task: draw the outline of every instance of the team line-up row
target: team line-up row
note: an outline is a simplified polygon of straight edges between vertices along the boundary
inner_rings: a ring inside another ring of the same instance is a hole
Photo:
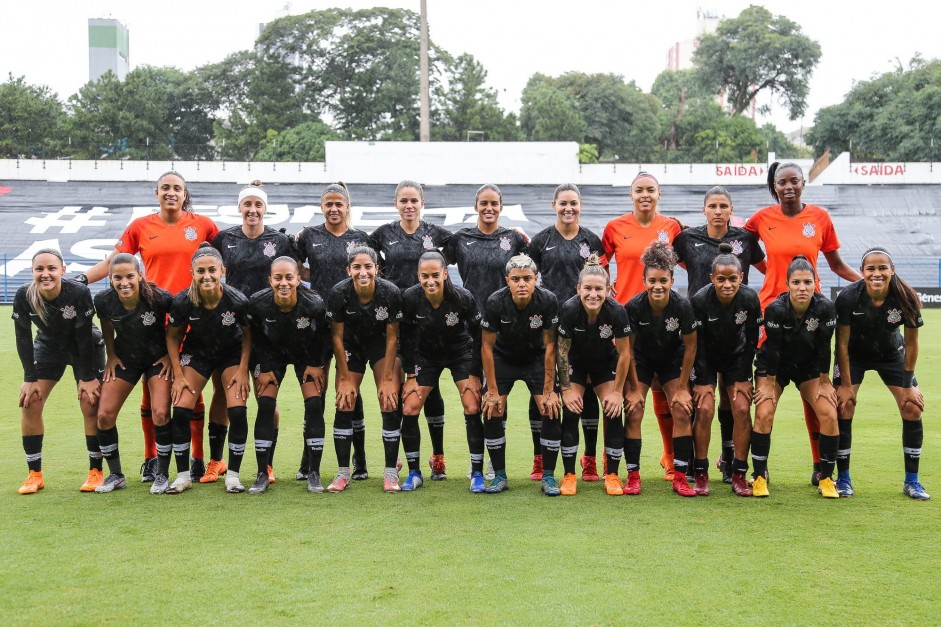
[[[91,469],[82,491],[108,492],[127,486],[118,451],[117,414],[138,381],[143,381],[142,424],[146,438],[143,477],[154,493],[178,493],[223,476],[227,492],[244,492],[239,472],[248,438],[247,401],[253,384],[257,407],[253,436],[258,471],[249,493],[264,493],[273,479],[272,460],[280,421],[276,400],[288,365],[293,365],[304,401],[304,454],[298,474],[312,492],[322,492],[320,465],[326,435],[323,398],[333,358],[336,401],[333,435],[339,472],[325,490],[338,493],[365,476],[365,421],[359,389],[368,364],[375,379],[382,422],[385,492],[422,488],[419,413],[424,409],[432,446],[431,479],[446,478],[443,444],[444,408],[437,384],[448,368],[461,398],[470,460],[470,491],[497,493],[508,488],[505,464],[506,397],[517,380],[529,389],[535,478],[546,495],[575,495],[580,425],[585,438],[581,479],[599,481],[595,452],[599,422],[603,427],[603,488],[609,494],[640,494],[641,422],[649,389],[665,447],[660,461],[679,496],[709,495],[709,434],[717,407],[722,435],[721,474],[739,496],[767,496],[770,435],[779,396],[792,381],[803,398],[814,463],[812,481],[825,498],[853,496],[849,465],[856,392],[867,370],[875,370],[897,401],[903,425],[904,493],[917,500],[930,498],[918,480],[924,401],[914,376],[920,315],[918,298],[898,276],[889,251],[875,246],[864,253],[857,273],[840,259],[836,234],[825,210],[802,202],[803,173],[794,163],[769,168],[769,189],[778,204],[757,211],[742,229],[731,226],[732,200],[726,189],[712,188],[704,199],[705,226],[688,228],[658,212],[659,183],[643,172],[632,182],[633,211],[608,223],[601,239],[578,224],[582,201],[575,185],[560,185],[552,201],[557,223],[532,237],[498,226],[503,196],[495,185],[481,186],[475,200],[478,224],[453,233],[421,221],[422,186],[406,180],[394,192],[400,219],[367,235],[349,226],[350,194],[343,184],[331,184],[320,195],[325,224],[304,229],[293,239],[263,225],[268,195],[255,183],[238,195],[243,224],[221,232],[206,218],[192,214],[185,182],[175,171],[159,177],[156,192],[161,212],[131,222],[109,257],[72,282],[57,250],[38,251],[33,260],[33,282],[17,291],[13,314],[24,379],[21,394],[23,441],[30,473],[19,492],[32,494],[45,486],[41,468],[44,403],[69,364],[76,375]],[[832,303],[817,291],[816,259],[821,251],[834,271],[852,282]],[[202,390],[211,378],[215,385],[209,425],[210,463],[202,465]],[[679,264],[689,273],[689,300],[672,290],[674,269]],[[751,265],[767,275],[760,293],[746,286]],[[84,283],[107,277],[111,286],[93,298]],[[464,287],[452,284],[447,264],[457,264]],[[492,466],[492,480],[483,480],[485,449]],[[613,287],[606,268],[608,258],[618,263]],[[409,472],[399,481],[400,443]],[[834,331],[837,337],[833,381],[829,378]],[[628,476],[623,484],[618,471],[623,456]],[[170,457],[175,458],[176,478],[169,481]],[[554,475],[561,452],[561,483]],[[750,448],[753,482],[747,479]],[[101,332],[91,322],[97,310]]]

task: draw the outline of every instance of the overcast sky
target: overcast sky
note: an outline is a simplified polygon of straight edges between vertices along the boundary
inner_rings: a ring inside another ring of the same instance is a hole
[[[569,71],[618,73],[648,91],[655,77],[666,67],[667,51],[673,43],[695,37],[697,8],[732,17],[753,2],[735,0],[638,2],[611,0],[428,0],[430,35],[436,43],[455,55],[469,51],[484,65],[505,109],[518,110],[520,91],[535,71],[554,76]],[[131,69],[139,65],[174,66],[186,70],[223,59],[228,53],[252,47],[258,24],[285,14],[285,3],[293,15],[334,6],[357,8],[388,6],[419,9],[419,0],[382,2],[303,0],[133,0],[16,0],[4,3],[0,41],[0,77],[25,75],[29,82],[48,85],[64,100],[88,80],[87,18],[112,16],[129,27]],[[812,80],[805,125],[811,125],[816,109],[839,102],[854,82],[905,65],[917,51],[927,58],[941,58],[941,37],[937,34],[941,9],[932,2],[853,2],[814,0],[767,3],[772,13],[785,15],[799,23],[807,35],[820,42],[823,54]],[[797,128],[801,121],[789,122],[783,107],[776,106],[770,119],[786,132]]]

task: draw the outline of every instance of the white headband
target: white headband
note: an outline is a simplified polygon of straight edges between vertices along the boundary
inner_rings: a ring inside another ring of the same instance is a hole
[[[241,202],[247,197],[252,196],[260,198],[267,207],[267,194],[260,187],[250,186],[241,190],[238,199],[238,204],[241,205]]]

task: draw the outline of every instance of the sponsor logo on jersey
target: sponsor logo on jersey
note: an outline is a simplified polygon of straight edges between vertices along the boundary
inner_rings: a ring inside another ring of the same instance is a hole
[[[222,314],[222,318],[221,323],[222,321],[223,326],[231,326],[235,321],[235,315],[232,311],[227,311]]]
[[[388,311],[387,307],[377,307],[375,311],[376,320],[381,321],[388,319]]]
[[[901,310],[897,309],[892,309],[887,312],[887,321],[891,324],[895,324],[900,323],[902,319]]]
[[[530,324],[531,329],[539,329],[542,325],[542,318],[541,314],[537,314],[529,317]]]
[[[153,311],[146,311],[141,316],[143,326],[152,326],[156,321],[156,317]]]
[[[765,325],[770,328],[775,329],[780,328],[779,324],[772,321],[766,321]]]
[[[669,243],[669,234],[664,230],[659,230],[657,236],[658,240],[661,242],[665,243]]]
[[[460,320],[459,321],[459,316],[457,312],[450,312],[445,315],[445,321],[447,326],[454,326],[458,324]]]
[[[306,317],[301,317],[296,320],[297,329],[304,329],[310,327],[310,319]]]
[[[505,251],[510,251],[511,247],[510,239],[505,236],[501,236],[500,241],[500,248]]]
[[[665,327],[668,332],[672,332],[679,329],[679,322],[678,318],[672,317],[665,320]]]
[[[747,319],[747,311],[743,310],[735,313],[735,321],[736,325],[740,325],[744,324]]]
[[[198,237],[196,228],[192,226],[187,226],[184,230],[184,236],[186,240],[191,241],[195,241]]]
[[[182,354],[180,358],[180,365],[182,366],[186,366],[190,364],[192,357],[192,355],[188,354]]]
[[[805,223],[802,229],[802,233],[804,236],[809,238],[814,236],[816,232],[815,228],[815,224],[811,223]]]
[[[729,243],[732,247],[732,253],[736,255],[741,255],[744,251],[743,243],[739,240],[735,240]]]
[[[612,332],[612,326],[608,324],[604,324],[599,326],[599,334],[602,339],[606,339],[611,337],[613,333]]]
[[[422,245],[425,250],[430,250],[434,249],[434,244],[431,235],[423,235],[422,238]]]
[[[815,331],[819,326],[819,319],[815,318],[809,318],[805,321],[806,325],[808,331]]]
[[[67,320],[73,319],[77,316],[74,306],[69,305],[62,308],[61,313],[63,318]]]
[[[583,242],[580,247],[579,253],[581,257],[586,259],[590,256],[591,252],[588,247],[587,243]]]
[[[14,311],[12,315],[13,319],[19,319],[19,317],[20,317],[18,313]]]
[[[276,253],[276,247],[274,242],[269,241],[264,244],[263,253],[266,257],[274,257]]]

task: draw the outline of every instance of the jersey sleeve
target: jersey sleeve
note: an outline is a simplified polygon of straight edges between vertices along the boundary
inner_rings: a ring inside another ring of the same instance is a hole
[[[561,338],[572,339],[574,333],[573,329],[576,323],[575,316],[577,312],[574,308],[568,305],[568,300],[560,309],[559,314],[558,333]]]
[[[401,293],[397,286],[396,286],[390,282],[387,286],[389,290],[388,304],[389,310],[388,309],[389,315],[387,319],[387,324],[399,323],[402,318],[402,300]]]
[[[687,299],[680,297],[679,303],[680,329],[682,335],[688,335],[696,331],[697,326],[697,320],[691,304]]]
[[[821,252],[826,253],[838,250],[840,246],[832,220],[827,212],[821,208],[822,220],[824,223],[822,226]]]
[[[603,267],[607,268],[609,264],[609,258],[605,251],[604,247],[600,238],[593,232],[587,229],[585,229],[586,236],[588,240],[590,251],[596,253],[599,257],[600,262]]]
[[[305,227],[292,238],[293,255],[301,264],[308,263],[306,237],[309,228]]]
[[[526,238],[516,230],[512,230],[515,240],[514,255],[522,254],[526,252],[528,245]]]
[[[756,239],[760,239],[759,230],[762,215],[760,209],[747,219],[743,227],[745,230],[754,234]]]
[[[630,337],[634,332],[629,319],[626,309],[615,301],[613,309],[614,315],[614,326],[613,331],[615,339],[616,338]]]
[[[252,354],[258,359],[258,363],[261,372],[270,372],[272,369],[272,347],[264,331],[264,324],[265,316],[261,302],[252,299],[245,309],[245,316],[251,329],[251,338]]]
[[[186,292],[184,291],[174,297],[170,304],[168,324],[172,327],[182,327],[186,325],[188,316],[191,310],[191,305],[188,299]]]
[[[118,251],[131,254],[135,254],[139,252],[139,227],[141,218],[136,219],[127,226],[115,245],[115,247]]]
[[[529,243],[526,249],[526,254],[533,259],[536,264],[538,269],[542,272],[542,253],[543,247],[547,238],[545,229],[536,234]]]
[[[212,242],[220,232],[218,225],[210,218],[206,216],[197,216],[202,219],[201,221],[206,231],[205,241]]]
[[[447,229],[436,225],[431,225],[431,230],[432,240],[436,248],[441,249],[447,246],[453,235],[453,233]]]
[[[84,382],[92,381],[96,378],[95,365],[95,339],[93,333],[93,318],[95,311],[91,294],[88,288],[80,284],[76,284],[80,289],[76,305],[76,316],[74,320],[74,327],[78,350],[77,367],[79,378]]]
[[[326,314],[329,320],[333,323],[345,323],[345,301],[343,291],[340,283],[333,287],[327,297],[326,302]]]
[[[848,326],[852,325],[852,317],[853,301],[851,293],[855,291],[851,285],[840,291],[836,298],[834,305],[838,324]]]
[[[94,308],[100,320],[103,322],[110,319],[110,312],[105,311],[107,308],[107,296],[108,290],[106,289],[96,294],[93,299]]]
[[[500,313],[500,300],[498,292],[491,295],[487,300],[484,309],[480,324],[480,329],[496,333],[499,327]]]
[[[543,309],[544,312],[542,330],[550,330],[557,329],[559,324],[559,307],[557,297],[551,292],[547,290],[545,292],[546,300]]]
[[[747,304],[747,318],[745,324],[745,339],[746,341],[745,348],[748,363],[752,362],[757,349],[761,326],[764,322],[759,298],[756,293],[752,295]]]
[[[685,232],[681,231],[674,240],[672,245],[677,258],[677,263],[685,263],[687,257],[685,249],[687,237]]]
[[[615,253],[614,241],[615,237],[614,229],[609,221],[604,230],[602,238],[601,237],[601,242],[604,253],[608,261],[614,259]]]
[[[766,337],[763,347],[765,354],[765,362],[766,374],[769,376],[776,376],[779,370],[780,358],[784,332],[783,325],[785,313],[782,307],[773,303],[765,310],[765,329]]]
[[[37,382],[34,366],[34,356],[33,341],[31,329],[30,309],[27,303],[25,288],[18,290],[15,295],[12,316],[14,323],[15,339],[17,352],[23,368],[25,382]]]
[[[833,303],[825,298],[821,297],[821,318],[820,323],[816,332],[818,365],[820,374],[829,374],[830,370],[832,352],[831,343],[837,322],[836,312]]]
[[[758,237],[750,231],[747,231],[744,235],[748,240],[748,247],[750,251],[750,258],[748,261],[749,265],[754,265],[766,259],[765,252],[759,244],[758,241]]]

